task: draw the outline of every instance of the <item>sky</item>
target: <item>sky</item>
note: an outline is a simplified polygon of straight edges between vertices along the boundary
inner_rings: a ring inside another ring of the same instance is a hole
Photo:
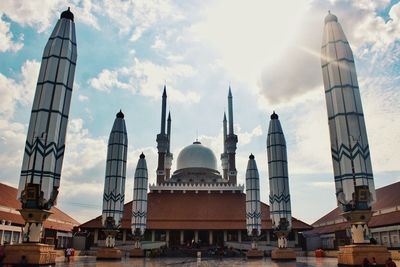
[[[66,212],[82,223],[101,214],[107,143],[116,113],[121,109],[125,114],[129,143],[125,202],[132,200],[134,170],[141,152],[145,153],[149,171],[149,181],[152,185],[156,179],[156,135],[160,130],[161,95],[164,83],[167,87],[168,105],[172,119],[171,149],[176,159],[181,149],[197,139],[213,150],[218,160],[223,149],[222,136],[223,113],[227,108],[227,97],[229,84],[233,92],[235,130],[239,140],[237,152],[238,183],[244,184],[248,155],[254,153],[260,174],[261,200],[268,204],[269,189],[266,150],[266,140],[270,114],[274,111],[279,115],[287,143],[292,211],[293,216],[311,224],[336,206],[327,117],[320,61],[320,50],[324,20],[329,10],[338,17],[354,53],[366,123],[376,188],[400,181],[400,66],[400,2],[387,0],[330,0],[294,0],[290,1],[258,0],[247,1],[213,0],[174,1],[170,0],[31,0],[1,0],[0,6],[0,182],[17,187],[19,178],[28,125],[43,49],[61,12],[69,6],[75,16],[78,56],[69,121],[61,184],[57,207]]]

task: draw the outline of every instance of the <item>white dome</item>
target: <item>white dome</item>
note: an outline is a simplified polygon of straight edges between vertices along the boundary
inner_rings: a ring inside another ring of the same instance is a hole
[[[212,150],[204,146],[199,142],[195,141],[193,144],[186,147],[179,153],[177,160],[177,170],[189,168],[205,168],[215,170],[217,170],[217,161],[215,156]]]

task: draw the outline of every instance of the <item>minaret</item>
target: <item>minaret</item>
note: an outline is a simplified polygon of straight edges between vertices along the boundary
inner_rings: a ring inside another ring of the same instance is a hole
[[[228,161],[227,146],[226,142],[227,138],[227,123],[226,114],[224,111],[223,126],[223,152],[221,155],[221,159],[223,174],[223,179],[228,180]]]
[[[252,245],[252,249],[256,249],[256,242],[257,238],[261,235],[261,211],[260,196],[259,175],[255,159],[253,154],[251,154],[248,161],[246,173],[246,224],[247,232],[248,236],[251,236],[253,240]]]
[[[228,101],[228,106],[229,128],[229,132],[226,139],[226,144],[228,156],[228,180],[229,184],[231,184],[236,185],[237,181],[237,172],[235,163],[236,147],[238,140],[237,135],[234,134],[233,117],[233,105],[231,89],[229,86]]]
[[[278,248],[287,248],[287,237],[292,227],[291,205],[290,201],[289,184],[288,171],[287,154],[285,138],[281,126],[278,116],[274,111],[269,124],[267,143],[268,171],[269,172],[270,202],[270,215],[274,232],[278,238]]]
[[[171,133],[171,116],[169,111],[168,115],[167,124],[167,130],[168,144],[166,156],[165,161],[165,173],[166,179],[168,179],[170,178],[171,170],[172,165],[173,155],[170,151]]]
[[[121,111],[117,113],[111,132],[108,143],[106,168],[103,200],[102,223],[106,236],[106,247],[115,247],[115,237],[121,224],[123,213],[125,189],[126,167],[128,143],[126,128],[124,119],[124,115]]]
[[[166,86],[164,86],[164,89],[162,97],[162,101],[161,122],[161,131],[157,136],[156,142],[157,140],[158,157],[157,178],[157,184],[160,184],[165,182],[165,165],[166,155],[168,147],[168,137],[165,131],[166,119],[166,109],[167,101]]]
[[[61,15],[45,47],[44,51],[33,103],[23,159],[17,197],[23,203],[20,212],[25,221],[23,242],[37,243],[41,240],[43,223],[51,213],[48,211],[55,205],[59,190],[64,152],[66,135],[77,56],[74,16],[68,7]]]
[[[340,25],[336,16],[330,13],[326,16],[321,51],[321,62],[327,108],[333,166],[337,200],[345,218],[352,224],[351,228],[353,243],[369,243],[369,233],[367,224],[372,215],[371,206],[376,200],[376,196],[372,170],[370,154],[364,117],[354,60],[351,48]]]
[[[140,240],[143,236],[146,228],[147,218],[147,198],[148,178],[147,163],[146,165],[145,155],[142,153],[137,164],[134,180],[133,196],[132,209],[132,221],[131,226],[132,230],[135,240],[135,248],[140,249]]]

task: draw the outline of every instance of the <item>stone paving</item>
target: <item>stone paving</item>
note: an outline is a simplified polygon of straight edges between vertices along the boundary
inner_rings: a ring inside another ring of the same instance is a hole
[[[238,266],[253,267],[260,266],[283,267],[330,267],[337,266],[337,258],[325,258],[303,257],[299,257],[296,262],[283,262],[277,263],[270,260],[270,258],[266,258],[257,260],[249,260],[242,258],[225,258],[221,260],[213,258],[212,259],[204,258],[200,261],[195,258],[148,258],[142,259],[128,258],[124,258],[120,261],[96,261],[94,257],[80,257],[68,263],[62,262],[60,258],[55,266],[60,267],[74,266],[91,267],[103,267],[120,266],[141,267],[143,266],[148,267],[169,266],[190,267],[194,266],[198,267],[225,266]]]

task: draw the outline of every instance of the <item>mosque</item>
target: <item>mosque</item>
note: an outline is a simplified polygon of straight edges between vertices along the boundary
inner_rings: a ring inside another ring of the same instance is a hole
[[[171,131],[171,114],[166,118],[167,95],[166,88],[164,87],[161,116],[161,132],[157,135],[158,163],[156,184],[149,184],[149,191],[147,195],[147,220],[144,241],[160,242],[168,247],[187,246],[194,242],[203,246],[225,245],[234,246],[249,244],[250,239],[246,230],[246,195],[244,191],[244,185],[237,184],[236,155],[236,147],[238,140],[233,128],[233,99],[231,90],[229,87],[228,100],[228,121],[225,113],[223,121],[224,139],[224,150],[220,157],[222,172],[218,171],[218,161],[213,151],[197,140],[181,150],[177,158],[176,171],[171,171],[173,156],[170,151]],[[132,212],[132,201],[124,205],[123,214],[119,233],[116,237],[116,246],[133,244],[133,236],[131,228]],[[277,240],[274,234],[268,205],[261,203],[261,234],[259,243],[265,246],[276,246]],[[106,238],[103,230],[101,215],[79,226],[80,230],[90,232],[88,246],[103,246]],[[293,218],[293,226],[289,238],[289,247],[304,247],[304,239],[301,233],[313,227],[299,220]]]

